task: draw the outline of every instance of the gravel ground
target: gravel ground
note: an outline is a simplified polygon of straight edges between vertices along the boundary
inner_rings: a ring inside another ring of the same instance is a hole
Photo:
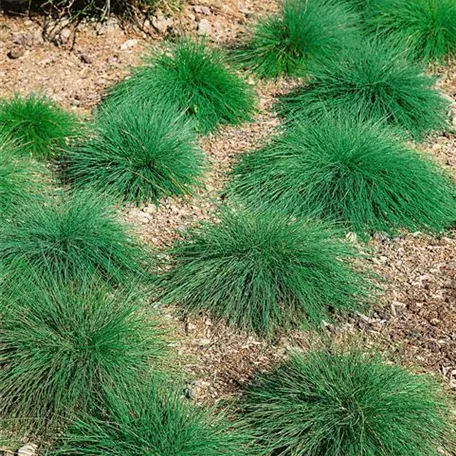
[[[275,9],[276,2],[217,0],[187,6],[177,18],[170,20],[165,14],[145,26],[151,37],[134,30],[122,30],[113,20],[103,26],[86,26],[76,33],[76,42],[64,32],[59,46],[42,41],[39,20],[0,16],[0,96],[4,97],[16,92],[42,91],[69,109],[87,118],[100,99],[104,89],[128,74],[128,66],[138,64],[142,51],[164,39],[164,32],[180,33],[185,29],[197,33],[207,32],[211,40],[227,44],[246,33],[246,25],[256,17]],[[456,390],[456,241],[454,232],[440,238],[434,238],[418,233],[408,234],[392,239],[380,234],[369,244],[373,251],[372,268],[383,277],[384,292],[378,299],[371,314],[363,315],[328,326],[326,332],[342,336],[347,333],[362,337],[366,343],[388,348],[399,361],[425,371],[437,373],[445,384]],[[145,242],[156,248],[166,247],[190,225],[202,219],[210,219],[212,212],[222,200],[227,174],[237,156],[262,144],[276,131],[279,121],[272,108],[276,96],[292,87],[291,81],[258,84],[259,110],[253,122],[239,127],[224,127],[217,134],[201,139],[201,146],[208,155],[209,166],[202,187],[189,199],[169,199],[158,207],[124,208],[122,215]],[[237,394],[241,386],[257,371],[269,368],[281,359],[293,343],[306,347],[309,334],[299,334],[270,345],[247,334],[240,334],[220,324],[216,325],[206,316],[182,320],[174,308],[165,309],[166,318],[175,320],[177,335],[176,345],[184,371],[189,374],[188,394],[201,402],[212,404]],[[450,133],[430,139],[422,148],[424,152],[433,155],[449,172],[456,173],[456,136]],[[456,99],[456,65],[440,74],[439,87],[446,95]]]

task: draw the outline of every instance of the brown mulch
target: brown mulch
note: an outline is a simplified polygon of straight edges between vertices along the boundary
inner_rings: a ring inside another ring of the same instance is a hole
[[[438,238],[415,233],[391,239],[380,234],[371,243],[373,253],[372,268],[383,277],[384,290],[370,315],[361,315],[344,323],[337,323],[337,331],[363,332],[368,340],[391,350],[404,362],[441,375],[447,384],[456,389],[456,243],[454,235]],[[40,26],[35,19],[0,17],[0,97],[6,97],[16,92],[42,91],[67,108],[88,117],[100,100],[104,90],[127,74],[129,66],[139,64],[142,51],[164,39],[162,35],[151,27],[152,38],[137,30],[122,30],[113,20],[103,26],[85,26],[77,33],[76,41],[57,46],[42,40]],[[209,165],[204,181],[193,197],[186,199],[173,198],[156,207],[124,208],[122,215],[144,241],[156,248],[166,247],[192,224],[203,219],[210,219],[213,211],[220,203],[228,172],[239,155],[260,146],[274,134],[280,123],[272,108],[276,95],[290,88],[290,82],[281,81],[277,83],[259,83],[256,88],[260,99],[258,113],[253,122],[237,127],[223,127],[218,133],[201,139],[201,145],[208,157]],[[176,345],[184,371],[189,375],[188,394],[203,402],[211,404],[237,393],[242,385],[258,371],[270,368],[286,354],[291,341],[284,339],[269,345],[251,335],[238,333],[205,317],[183,321],[173,309],[165,309],[169,317],[175,320],[179,336]],[[210,14],[202,13],[189,4],[169,29],[176,34],[186,30],[196,32],[202,19],[210,23],[210,38],[217,42],[230,43],[244,33],[249,22],[276,7],[276,3],[257,0],[206,0],[197,5],[210,7]],[[421,148],[437,159],[450,172],[456,173],[456,135],[448,134],[433,138]],[[438,85],[449,96],[456,97],[456,71],[447,70]],[[305,345],[306,335],[301,333],[297,338]]]

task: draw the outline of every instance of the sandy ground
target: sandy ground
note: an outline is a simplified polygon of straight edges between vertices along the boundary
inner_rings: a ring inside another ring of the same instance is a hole
[[[15,92],[28,93],[34,91],[44,92],[65,107],[87,118],[99,101],[105,89],[126,75],[130,66],[140,63],[141,53],[164,38],[164,27],[174,34],[189,30],[196,33],[203,28],[208,31],[210,39],[227,45],[245,33],[247,25],[257,17],[277,8],[275,2],[256,1],[214,0],[187,6],[172,22],[165,14],[156,20],[161,32],[150,25],[146,27],[151,36],[135,30],[122,30],[113,20],[103,26],[87,26],[77,32],[75,43],[71,38],[59,46],[43,41],[39,21],[25,17],[15,18],[0,16],[0,97],[6,97]],[[379,234],[370,244],[373,253],[372,268],[384,278],[384,290],[369,315],[362,315],[330,325],[325,332],[341,337],[347,334],[362,338],[368,343],[389,349],[398,361],[437,374],[448,387],[456,390],[456,243],[454,234],[435,239],[417,232],[391,239]],[[222,189],[229,170],[238,155],[257,147],[266,141],[280,124],[272,108],[277,95],[287,90],[291,82],[281,81],[277,83],[258,83],[257,88],[259,99],[259,111],[253,122],[239,127],[224,127],[217,134],[201,139],[201,146],[207,154],[210,164],[202,188],[189,200],[171,199],[158,206],[124,209],[122,215],[144,241],[156,248],[166,247],[190,225],[201,219],[208,219],[223,197]],[[243,334],[214,323],[206,316],[182,320],[174,309],[165,309],[165,317],[175,321],[177,336],[175,345],[188,378],[188,394],[201,402],[212,404],[235,395],[255,372],[271,367],[282,358],[293,343],[306,347],[309,334],[302,333],[269,345],[248,334]],[[456,135],[446,134],[431,139],[423,148],[451,172],[456,173]],[[456,66],[440,75],[439,88],[456,101]]]

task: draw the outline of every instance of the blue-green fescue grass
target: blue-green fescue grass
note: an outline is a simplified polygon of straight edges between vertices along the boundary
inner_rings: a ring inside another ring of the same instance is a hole
[[[140,455],[181,456],[250,456],[257,453],[244,434],[233,429],[231,423],[223,416],[211,414],[180,397],[179,391],[172,388],[160,388],[153,381],[144,386],[132,386],[124,393],[112,393],[104,407],[98,414],[82,414],[63,437],[61,443],[51,455],[56,456],[68,455],[75,456],[136,456]]]
[[[175,106],[192,117],[199,131],[205,134],[213,131],[221,124],[238,124],[244,121],[250,120],[255,108],[255,100],[253,88],[227,66],[226,60],[221,52],[200,39],[180,38],[167,52],[155,51],[146,59],[143,65],[134,69],[131,76],[116,86],[112,88],[106,102],[108,106],[123,100],[127,94],[140,102],[162,103],[166,106]]]
[[[356,45],[361,39],[361,34],[359,30],[360,17],[351,5],[335,0],[285,0],[279,13],[265,18],[257,23],[252,32],[252,36],[235,54],[239,63],[252,70],[261,78],[275,78],[286,75],[290,76],[303,75],[309,62],[323,60],[336,56],[342,49]]]
[[[50,176],[47,169],[41,164],[26,157],[18,157],[17,148],[0,138],[0,220],[5,218],[10,211],[18,204],[24,204],[25,201],[32,198],[38,198],[47,192],[47,186],[51,181]]]
[[[368,27],[375,32],[399,44],[409,48],[413,57],[426,63],[431,62],[442,63],[456,55],[456,2],[452,0],[377,0],[371,2],[366,9],[366,22]]]
[[[454,449],[454,420],[451,416],[451,401],[437,382],[431,377],[414,374],[399,366],[387,363],[377,354],[364,354],[357,350],[342,350],[336,347],[331,350],[314,351],[303,354],[297,354],[270,373],[260,374],[246,392],[240,408],[246,422],[256,436],[257,442],[272,455],[315,456],[437,456],[441,454],[439,448]]]
[[[220,215],[220,223],[203,223],[189,230],[167,253],[169,260],[157,285],[161,290],[160,299],[166,303],[180,304],[186,312],[210,312],[215,319],[222,319],[240,329],[251,331],[268,338],[309,324],[318,325],[324,320],[330,319],[330,310],[350,311],[362,308],[371,287],[368,281],[352,263],[358,255],[352,244],[342,242],[337,231],[323,223],[297,220],[271,214],[241,211],[237,213],[224,209]]]
[[[192,185],[197,184],[204,167],[203,155],[197,144],[197,137],[191,122],[186,116],[178,113],[171,105],[144,103],[128,96],[116,108],[103,110],[97,120],[94,135],[85,142],[69,151],[65,168],[65,176],[76,187],[92,187],[121,201],[139,205],[151,202],[158,204],[159,200],[174,195],[192,195]]]
[[[43,95],[32,94],[26,97],[18,95],[0,102],[0,134],[6,138],[16,143],[23,154],[30,155],[37,159],[49,159],[59,154],[66,145],[67,140],[75,137],[78,133],[80,126],[76,117],[72,114],[63,110],[54,101]]]
[[[416,231],[441,232],[456,222],[456,188],[452,179],[429,158],[398,140],[391,131],[380,124],[327,116],[315,122],[304,122],[291,128],[263,148],[243,157],[233,171],[233,180],[229,188],[232,195],[250,208],[273,210],[296,216],[311,215],[342,223],[346,230],[353,231],[364,237],[379,231],[394,233],[401,228]]]
[[[310,81],[284,97],[281,106],[282,112],[289,120],[299,122],[317,118],[326,114],[342,111],[345,115],[363,119],[383,120],[394,127],[403,130],[417,139],[433,131],[442,131],[448,127],[449,117],[449,104],[434,87],[435,79],[425,73],[423,69],[408,60],[408,53],[386,43],[381,44],[376,40],[365,42],[361,48],[347,51],[322,65],[314,65],[310,72]]]
[[[131,237],[126,226],[117,218],[114,207],[110,206],[105,200],[86,192],[70,194],[60,194],[45,201],[30,201],[16,208],[9,222],[0,225],[0,269],[3,275],[38,277],[44,280],[71,280],[83,273],[98,275],[108,283],[115,285],[128,284],[132,276],[147,277],[143,268],[144,252],[135,239]]]
[[[43,282],[38,278],[20,280],[2,302],[2,317],[0,323],[0,400],[0,412],[5,422],[27,434],[35,435],[54,431],[76,412],[91,410],[103,399],[103,391],[114,386],[130,387],[136,384],[141,376],[154,370],[154,363],[161,365],[166,346],[163,331],[158,323],[142,311],[133,292],[107,290],[102,282],[84,275],[76,282],[65,281]]]

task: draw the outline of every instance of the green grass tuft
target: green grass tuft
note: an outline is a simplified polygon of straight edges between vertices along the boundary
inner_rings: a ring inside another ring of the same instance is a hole
[[[70,151],[66,168],[66,176],[75,186],[92,187],[120,200],[138,205],[150,202],[158,203],[159,199],[174,195],[192,194],[191,184],[196,183],[203,169],[203,155],[197,144],[196,135],[189,120],[168,106],[138,103],[129,98],[116,108],[102,113],[97,122],[95,135],[80,146]]]
[[[166,106],[176,106],[191,116],[202,133],[209,133],[222,124],[238,124],[243,121],[249,120],[254,110],[254,95],[252,87],[229,69],[221,52],[207,45],[205,41],[199,40],[195,41],[189,38],[181,38],[165,53],[154,52],[146,61],[145,65],[135,68],[131,76],[112,89],[107,101],[108,104],[121,101],[128,95],[141,102],[149,102],[154,104],[160,101]]]
[[[51,432],[58,425],[78,411],[90,410],[103,398],[103,390],[114,386],[131,386],[138,382],[139,376],[149,372],[165,351],[165,345],[160,327],[141,311],[132,294],[107,291],[99,281],[78,280],[78,285],[56,282],[51,287],[37,279],[34,286],[25,278],[2,306],[3,312],[0,324],[0,382],[2,386],[0,394],[0,412],[6,421],[30,434]]]
[[[253,449],[249,449],[246,437],[242,434],[233,430],[227,420],[219,416],[214,416],[181,398],[177,390],[165,390],[156,386],[155,382],[150,382],[147,386],[133,387],[125,393],[115,393],[111,394],[104,410],[93,416],[86,414],[80,417],[63,438],[61,444],[51,455],[92,456],[136,456],[141,455],[182,456],[249,456],[257,453]]]
[[[23,204],[29,199],[41,197],[46,191],[46,182],[49,178],[47,170],[44,166],[27,158],[18,158],[17,154],[15,150],[15,146],[4,143],[0,145],[0,219],[3,219],[17,204]]]
[[[343,48],[355,45],[361,37],[358,28],[360,17],[350,5],[342,3],[336,0],[285,0],[281,10],[278,14],[266,18],[258,22],[254,28],[252,38],[236,52],[237,61],[256,72],[260,77],[269,78],[275,78],[285,75],[302,75],[305,71],[307,64],[312,61],[324,59],[338,54]]]
[[[219,224],[204,223],[189,231],[182,240],[170,249],[170,270],[166,269],[158,283],[162,290],[161,298],[165,303],[180,303],[187,312],[209,312],[216,318],[266,337],[274,337],[279,333],[302,327],[305,323],[320,324],[322,319],[330,319],[329,310],[348,311],[359,308],[369,289],[368,282],[352,268],[347,261],[358,255],[352,246],[339,240],[335,231],[321,222],[294,221],[283,217],[264,213],[234,213],[224,210]]]
[[[76,117],[60,108],[50,99],[41,95],[33,94],[27,97],[17,95],[10,99],[0,102],[0,133],[10,140],[15,142],[23,153],[38,159],[48,159],[59,154],[61,149],[65,146],[66,140],[76,135],[79,127]]]
[[[271,373],[261,374],[247,390],[242,406],[244,417],[260,443],[268,450],[268,454],[303,456],[368,456],[438,456],[449,435],[450,419],[449,409],[450,399],[445,397],[437,382],[423,375],[414,375],[401,367],[387,364],[377,355],[364,355],[359,353],[319,351],[294,356]]]
[[[402,228],[435,232],[442,231],[456,221],[456,187],[449,177],[431,160],[398,141],[389,130],[376,123],[328,117],[318,121],[296,125],[264,148],[243,157],[233,172],[234,178],[229,191],[250,208],[274,209],[292,215],[303,216],[310,215],[342,222],[347,230],[356,232],[362,236],[380,231],[392,233]]]
[[[411,51],[414,57],[425,62],[442,62],[456,54],[456,2],[452,0],[376,0],[375,2],[371,2],[366,10],[367,24],[372,30],[387,38],[392,40],[398,44],[407,46]]]
[[[315,65],[311,71],[310,81],[283,98],[282,111],[290,119],[301,121],[320,116],[328,112],[336,112],[341,111],[357,118],[383,120],[396,127],[404,130],[418,139],[428,132],[447,129],[449,118],[449,104],[434,88],[435,79],[424,73],[421,68],[409,62],[405,53],[372,40],[357,50],[346,51],[343,55],[326,62],[325,65]]]
[[[130,238],[126,227],[117,219],[114,208],[109,206],[105,201],[86,192],[70,195],[62,195],[46,201],[32,201],[16,208],[10,222],[0,225],[0,268],[3,274],[14,276],[36,276],[44,280],[73,279],[83,272],[89,275],[97,274],[107,282],[114,284],[127,284],[133,274],[139,277],[145,274],[140,264],[145,256],[135,241]]]

